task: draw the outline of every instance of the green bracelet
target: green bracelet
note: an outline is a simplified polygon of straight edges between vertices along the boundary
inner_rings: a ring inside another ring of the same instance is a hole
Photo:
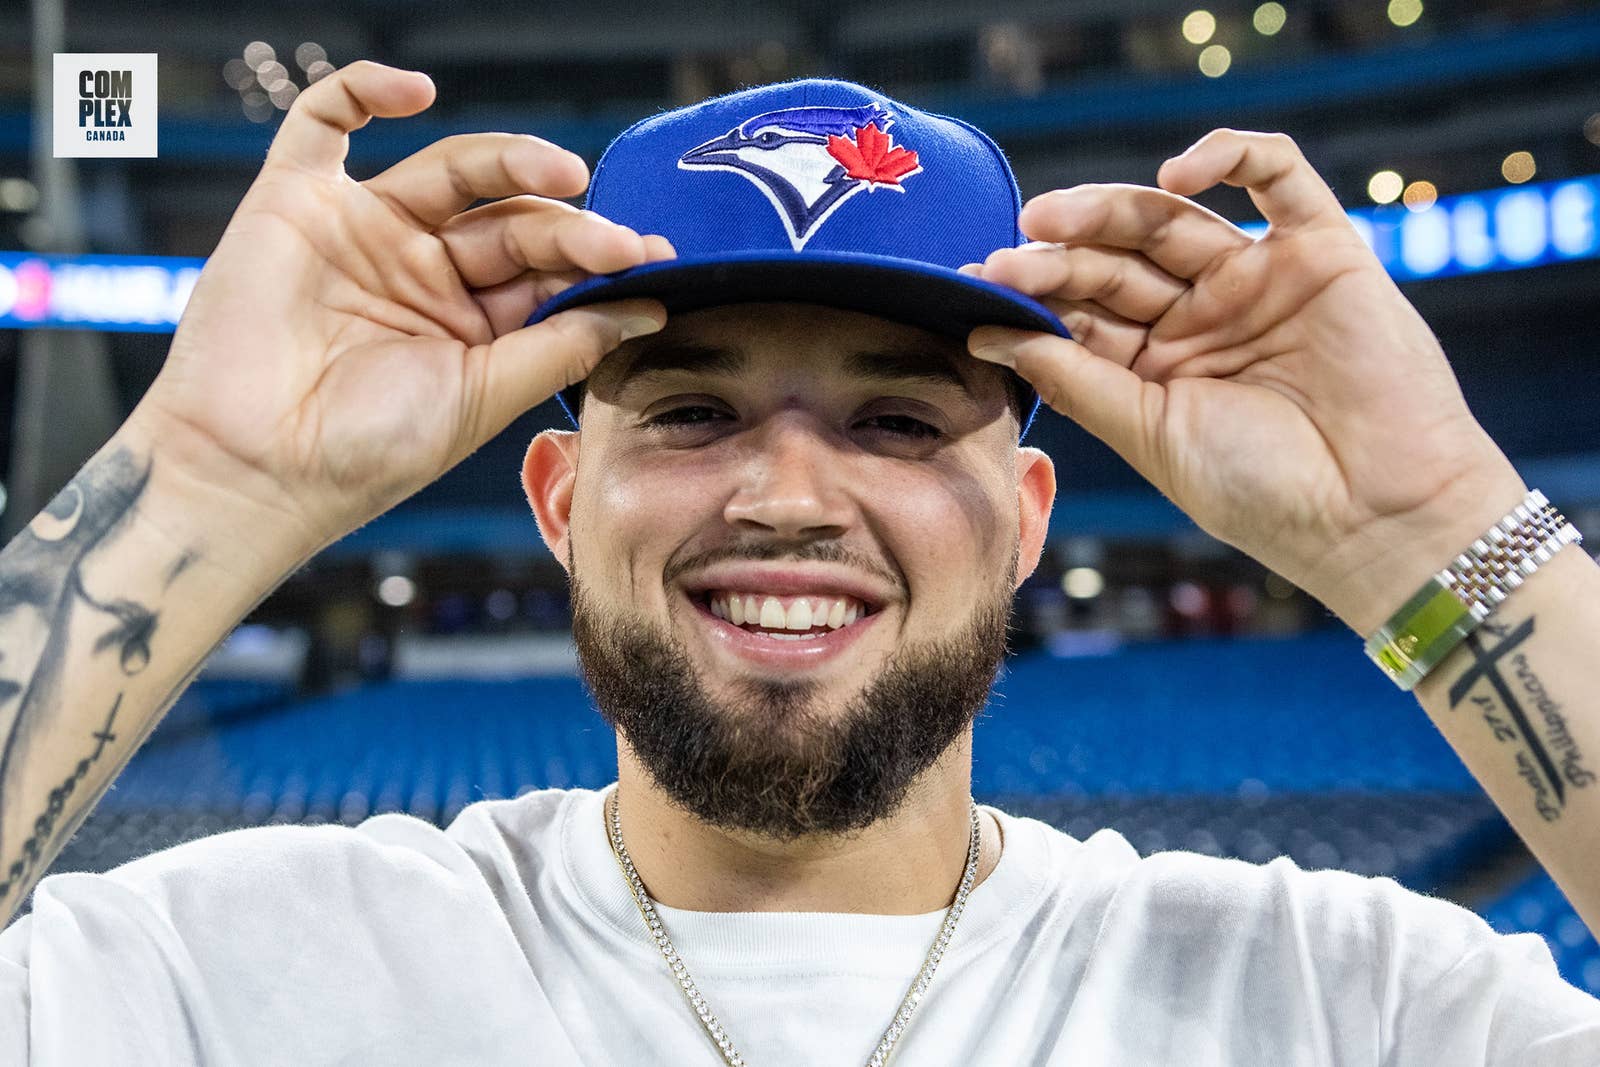
[[[1433,577],[1398,611],[1366,641],[1366,652],[1402,690],[1410,690],[1481,622],[1443,580],[1442,573]]]
[[[1456,558],[1450,566],[1431,577],[1393,616],[1365,641],[1366,654],[1403,690],[1411,690],[1424,676],[1462,642],[1504,598],[1565,545],[1582,542],[1581,534],[1535,489],[1518,506]]]

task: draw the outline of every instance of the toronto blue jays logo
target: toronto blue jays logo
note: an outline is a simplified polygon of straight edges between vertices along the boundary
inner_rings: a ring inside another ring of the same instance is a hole
[[[684,153],[678,160],[678,168],[729,170],[751,180],[777,209],[795,250],[800,251],[822,223],[850,197],[863,190],[892,189],[904,193],[903,180],[922,171],[916,152],[894,145],[888,130],[896,118],[877,102],[858,107],[796,107],[767,112],[748,119],[735,128]]]

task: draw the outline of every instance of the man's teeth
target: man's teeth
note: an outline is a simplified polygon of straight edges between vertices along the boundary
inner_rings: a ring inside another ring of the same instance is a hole
[[[712,613],[739,626],[750,625],[766,630],[807,631],[819,626],[835,630],[852,623],[866,613],[864,605],[854,598],[808,596],[785,598],[770,595],[717,592],[710,595],[709,602]]]

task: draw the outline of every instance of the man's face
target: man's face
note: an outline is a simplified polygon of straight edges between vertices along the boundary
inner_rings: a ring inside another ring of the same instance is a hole
[[[1048,460],[1035,450],[1019,450],[1003,372],[968,357],[957,341],[860,313],[802,305],[729,306],[673,316],[661,333],[629,343],[608,357],[589,380],[581,434],[530,452],[525,478],[547,539],[565,556],[572,579],[575,644],[597,704],[656,783],[675,801],[709,823],[782,837],[857,829],[894,812],[915,780],[971,726],[1002,658],[1019,557],[1019,471]],[[574,464],[566,542],[559,547],[559,508],[549,509],[555,451]],[[1031,530],[1025,560],[1030,572],[1039,553]]]

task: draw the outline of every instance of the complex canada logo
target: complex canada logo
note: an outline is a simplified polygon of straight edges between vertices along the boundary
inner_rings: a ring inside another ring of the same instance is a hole
[[[53,147],[55,157],[155,157],[157,153],[157,57],[155,53],[58,53],[54,55],[53,101]]]

